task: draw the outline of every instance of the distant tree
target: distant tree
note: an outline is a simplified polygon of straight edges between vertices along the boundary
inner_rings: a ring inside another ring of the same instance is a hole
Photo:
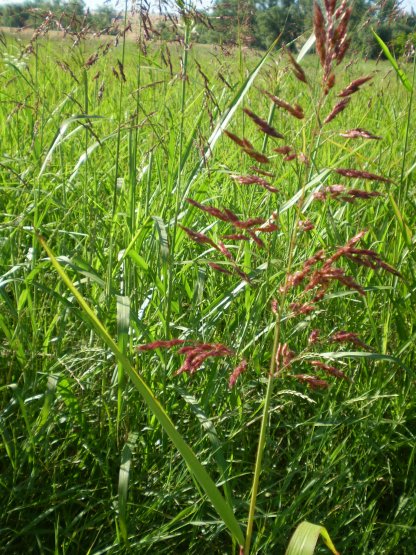
[[[255,32],[256,22],[255,18],[256,8],[253,0],[217,0],[212,11],[210,19],[213,28],[199,31],[204,42],[213,42],[221,44],[234,44],[253,45],[256,41]]]
[[[290,43],[300,36],[312,24],[311,7],[312,3],[304,0],[264,0],[257,4],[256,25],[256,34],[257,44],[265,49],[281,34],[281,42],[286,44]]]
[[[359,0],[355,0],[354,4],[353,15],[356,26],[353,26],[353,44],[357,47],[355,48],[371,58],[377,58],[382,52],[371,31],[373,29],[390,48],[394,49],[395,44],[399,45],[403,43],[403,37],[407,37],[414,29],[414,21],[411,25],[411,15],[405,13],[401,8],[402,0],[375,0],[369,1]],[[359,17],[356,16],[356,12],[359,12]],[[402,49],[399,46],[399,53]],[[402,40],[397,38],[402,36]]]
[[[107,6],[102,6],[92,13],[88,11],[83,0],[70,0],[64,1],[60,0],[44,1],[30,1],[23,3],[15,4],[11,3],[4,6],[0,6],[0,15],[1,21],[4,26],[21,28],[27,26],[38,27],[44,18],[49,12],[53,13],[63,26],[75,31],[87,26],[94,30],[100,30],[110,26],[115,14],[114,10]]]

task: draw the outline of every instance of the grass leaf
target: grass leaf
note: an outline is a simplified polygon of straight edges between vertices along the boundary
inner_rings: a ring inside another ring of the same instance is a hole
[[[288,547],[284,555],[311,555],[314,553],[319,536],[322,536],[323,540],[327,546],[334,555],[339,555],[325,527],[304,521],[298,525],[291,539]]]
[[[404,70],[400,68],[397,62],[391,53],[388,47],[384,42],[378,35],[374,30],[371,31],[382,49],[384,54],[391,64],[400,80],[406,89],[410,92],[412,91],[412,85],[407,75]]]

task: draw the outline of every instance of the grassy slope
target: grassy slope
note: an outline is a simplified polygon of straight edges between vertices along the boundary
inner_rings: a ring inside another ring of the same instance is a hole
[[[191,393],[216,427],[226,459],[238,518],[245,521],[260,413],[271,346],[269,304],[284,276],[292,212],[282,215],[282,231],[271,240],[268,255],[254,249],[234,249],[246,271],[259,268],[254,288],[237,288],[239,280],[212,272],[204,261],[215,259],[179,231],[169,245],[162,243],[165,230],[172,239],[173,218],[201,232],[214,221],[175,199],[182,124],[182,153],[189,143],[189,157],[182,155],[181,186],[185,187],[210,132],[210,111],[214,122],[234,95],[217,76],[219,71],[236,90],[256,60],[255,53],[244,59],[196,48],[190,51],[188,84],[181,108],[182,81],[177,78],[179,49],[172,48],[173,77],[156,49],[140,59],[135,45],[128,44],[125,65],[126,83],[121,85],[110,70],[121,57],[120,47],[83,74],[82,64],[94,47],[93,43],[72,49],[46,41],[39,44],[38,58],[28,59],[30,71],[1,64],[0,128],[1,244],[1,444],[2,548],[5,553],[223,553],[231,551],[229,539],[211,507],[202,501],[184,465],[131,385],[123,381],[112,358],[92,334],[30,232],[36,222],[56,253],[71,260],[68,271],[104,323],[117,336],[117,294],[130,297],[130,336],[125,338],[127,351],[212,475],[219,476],[210,440],[184,396]],[[366,243],[403,272],[404,280],[352,268],[370,290],[366,300],[340,288],[312,319],[290,321],[284,328],[284,338],[297,353],[304,348],[311,328],[321,327],[323,335],[342,329],[354,330],[377,352],[398,356],[404,365],[344,358],[352,384],[335,382],[325,393],[310,392],[289,378],[277,385],[271,412],[271,431],[262,478],[254,553],[281,553],[295,524],[304,519],[325,523],[340,552],[379,553],[411,553],[416,540],[414,459],[416,414],[414,396],[414,249],[387,196],[351,205],[312,203],[308,215],[317,228],[299,242],[294,261],[298,265],[324,243],[336,246],[364,227],[370,230]],[[376,187],[384,193],[391,192],[412,230],[414,226],[413,175],[401,180],[408,96],[385,64],[348,68],[343,81],[376,70],[375,79],[325,131],[313,173],[331,165],[361,167],[392,178],[393,184]],[[243,217],[268,215],[297,191],[306,170],[283,163],[279,154],[271,159],[281,196],[235,186],[226,173],[248,171],[251,162],[224,136],[209,163],[189,185],[192,198],[227,206]],[[250,370],[231,394],[226,386],[231,362],[210,364],[194,378],[171,378],[180,361],[168,353],[136,355],[134,345],[165,337],[168,327],[173,335],[228,344],[249,359]],[[287,70],[287,62],[270,60],[255,84],[288,99],[297,99],[313,119],[313,103]],[[130,548],[118,542],[118,483],[122,448],[128,441],[132,444],[128,506]],[[297,145],[312,145],[313,123],[300,123],[277,111],[273,124]],[[84,112],[105,117],[75,131],[83,120],[71,124],[64,142],[55,150],[41,177],[39,173],[56,132],[66,117]],[[239,108],[229,128],[261,148],[263,139]],[[331,131],[363,126],[385,140],[363,144],[345,140]],[[270,105],[254,86],[244,102],[264,118]],[[404,159],[405,173],[415,163],[415,128],[410,128],[409,150]],[[207,99],[194,59],[199,59],[217,103]],[[77,173],[73,171],[85,148],[100,140],[100,144]],[[79,83],[58,68],[55,60],[66,60]],[[120,124],[118,185],[115,189],[117,130]],[[133,238],[134,256],[116,262]],[[19,52],[10,39],[2,52]],[[218,238],[225,228],[214,225],[211,236]],[[96,97],[103,79],[105,86],[102,103]],[[311,76],[318,70],[312,58],[307,64]],[[168,289],[169,271],[173,272],[173,290]],[[166,248],[175,253],[171,268]],[[267,257],[272,262],[267,270],[261,268]]]

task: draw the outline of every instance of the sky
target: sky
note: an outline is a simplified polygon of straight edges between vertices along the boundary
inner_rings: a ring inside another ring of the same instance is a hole
[[[85,4],[89,7],[93,9],[105,3],[104,0],[84,0]],[[403,0],[403,8],[409,10],[409,12],[412,7],[416,12],[416,0]],[[110,4],[115,6],[119,9],[123,9],[125,4],[124,0],[111,0]],[[0,0],[0,4],[16,3],[26,1],[24,0]],[[206,0],[204,3],[206,5],[210,3],[210,2]],[[128,0],[129,5],[131,0]]]

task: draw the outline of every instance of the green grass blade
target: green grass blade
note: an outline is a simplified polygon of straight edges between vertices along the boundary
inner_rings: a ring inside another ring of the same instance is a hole
[[[125,354],[127,350],[129,338],[130,314],[130,298],[127,296],[117,296],[117,327],[118,345],[121,352]],[[117,396],[118,400],[117,407],[117,428],[119,431],[122,416],[123,402],[123,395],[125,379],[124,374],[124,367],[120,362],[118,365],[118,387]]]
[[[160,243],[160,252],[163,263],[167,264],[169,260],[169,243],[167,231],[167,227],[161,218],[157,216],[152,216],[155,223]]]
[[[323,540],[327,546],[334,555],[339,555],[339,554],[332,542],[330,537],[325,527],[304,521],[305,522],[300,523],[293,534],[288,547],[284,555],[311,555],[314,553],[319,536],[322,536]]]
[[[301,49],[296,59],[296,60],[299,64],[300,62],[305,56],[307,54],[314,44],[316,40],[315,34],[313,33],[312,33]]]
[[[101,116],[83,114],[79,114],[66,119],[62,123],[57,131],[55,136],[49,149],[46,155],[38,176],[39,178],[43,174],[48,164],[51,159],[53,153],[62,141],[69,127],[73,122],[81,120],[102,119],[106,119]],[[80,125],[79,130],[84,129]]]
[[[372,32],[377,41],[382,49],[384,54],[394,69],[397,75],[402,83],[406,89],[410,92],[412,91],[412,85],[406,73],[399,66],[397,62],[391,53],[388,47],[384,42],[377,34],[374,30]]]
[[[121,461],[119,473],[118,494],[119,525],[121,536],[124,542],[127,542],[128,536],[127,518],[128,516],[127,504],[128,496],[128,489],[130,474],[130,470],[133,457],[135,444],[138,436],[137,432],[131,432],[128,437],[128,439],[122,450],[121,457]]]
[[[395,364],[407,371],[409,374],[412,371],[399,359],[393,356],[389,355],[385,355],[380,353],[376,353],[363,351],[340,351],[338,352],[331,352],[317,353],[309,355],[305,358],[312,358],[318,356],[323,359],[332,360],[346,358],[360,359],[361,358],[369,360],[390,362]]]
[[[124,370],[141,395],[148,407],[156,417],[163,428],[187,464],[190,471],[202,488],[234,538],[241,544],[245,540],[239,524],[234,515],[232,509],[224,499],[213,481],[176,428],[168,415],[144,380],[133,367],[125,354],[121,352],[118,346],[112,338],[105,327],[82,296],[62,267],[42,236],[37,233],[37,238],[49,257],[52,264],[65,284],[79,303],[86,318],[98,336],[108,347],[112,351],[118,362],[123,365]]]

